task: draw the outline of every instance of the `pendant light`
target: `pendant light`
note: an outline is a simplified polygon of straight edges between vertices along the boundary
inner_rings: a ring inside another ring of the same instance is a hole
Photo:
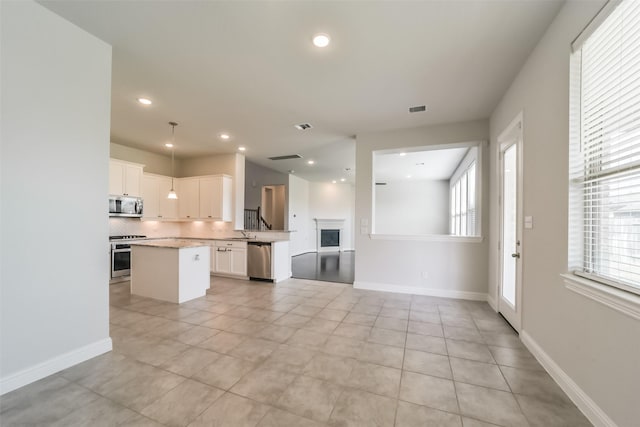
[[[178,199],[178,197],[174,189],[174,161],[175,139],[175,128],[178,124],[175,122],[169,122],[169,123],[172,127],[172,148],[171,146],[172,152],[171,164],[172,174],[172,178],[171,189],[167,197],[169,199]]]

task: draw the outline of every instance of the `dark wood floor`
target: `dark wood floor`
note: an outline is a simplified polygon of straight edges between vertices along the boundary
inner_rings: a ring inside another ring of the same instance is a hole
[[[355,251],[347,251],[345,252],[308,253],[292,257],[292,273],[294,278],[334,282],[347,283],[352,284],[354,280],[354,263]]]

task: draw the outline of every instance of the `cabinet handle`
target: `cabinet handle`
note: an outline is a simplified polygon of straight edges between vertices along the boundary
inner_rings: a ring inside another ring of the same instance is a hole
[[[212,218],[211,214],[210,216],[209,214],[208,218]]]

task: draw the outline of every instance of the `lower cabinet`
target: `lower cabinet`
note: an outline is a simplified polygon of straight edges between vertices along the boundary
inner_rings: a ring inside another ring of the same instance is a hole
[[[247,243],[235,241],[216,241],[211,248],[211,273],[225,275],[247,277]]]

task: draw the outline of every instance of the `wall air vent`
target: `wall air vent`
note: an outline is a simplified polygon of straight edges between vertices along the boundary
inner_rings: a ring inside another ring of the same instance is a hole
[[[274,160],[298,159],[303,157],[297,154],[292,154],[294,155],[288,155],[280,156],[270,157],[267,159]]]
[[[416,106],[412,107],[409,108],[409,113],[423,112],[426,111],[426,106],[424,105],[420,106]]]
[[[385,182],[376,182],[375,185],[378,186],[384,186],[388,184]]]
[[[311,124],[307,123],[302,123],[300,124],[294,125],[295,128],[302,131],[307,130],[313,128],[313,127]]]

